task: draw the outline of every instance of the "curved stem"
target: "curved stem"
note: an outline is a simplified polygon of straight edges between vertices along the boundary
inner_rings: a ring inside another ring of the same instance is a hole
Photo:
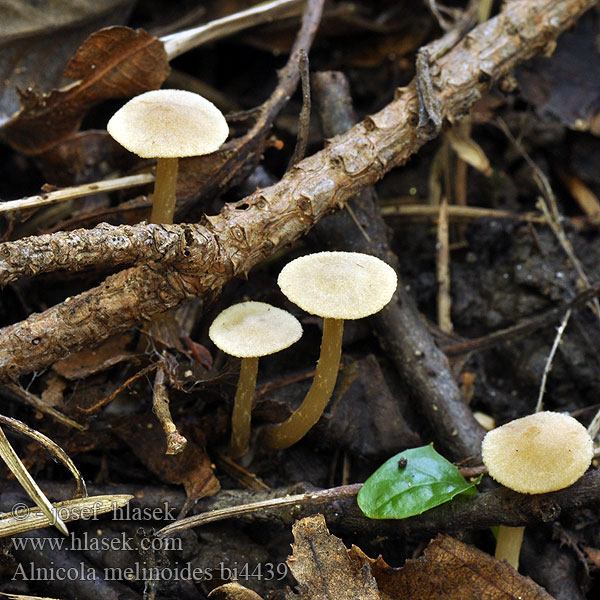
[[[153,200],[153,204],[150,222],[154,224],[172,224],[174,216],[176,199],[176,188],[178,169],[178,158],[158,158],[157,163],[156,175]]]
[[[231,458],[236,459],[242,457],[248,450],[250,438],[251,426],[251,414],[255,390],[259,359],[258,357],[249,357],[247,358],[242,358],[240,372],[232,417],[232,431],[229,450],[229,454]]]
[[[505,560],[518,571],[520,551],[525,528],[524,526],[518,527],[502,526],[499,527],[495,555],[496,560]]]
[[[300,407],[285,421],[279,424],[266,428],[261,441],[264,447],[271,449],[280,449],[290,447],[304,437],[307,432],[317,423],[329,401],[336,383],[341,355],[343,328],[344,321],[340,319],[331,319],[325,318],[324,323],[320,355],[312,385]]]

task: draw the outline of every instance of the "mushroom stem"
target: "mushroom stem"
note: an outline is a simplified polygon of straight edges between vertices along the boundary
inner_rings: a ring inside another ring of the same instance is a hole
[[[290,447],[301,439],[318,421],[326,407],[333,392],[337,378],[341,354],[344,320],[342,319],[324,318],[323,333],[320,355],[312,385],[300,407],[285,421],[279,424],[266,428],[263,435],[262,444],[269,449],[281,449]]]
[[[176,194],[176,187],[178,171],[178,158],[172,158],[158,157],[157,163],[155,183],[153,200],[153,204],[150,222],[154,224],[172,224],[175,212]]]
[[[499,526],[495,556],[496,560],[505,560],[514,568],[518,571],[519,561],[519,557],[525,528],[524,526],[516,527],[504,526]]]
[[[248,451],[250,438],[251,426],[251,414],[254,397],[259,360],[258,356],[242,358],[237,390],[235,398],[232,416],[232,431],[229,450],[229,454],[231,458],[236,459],[240,458]]]

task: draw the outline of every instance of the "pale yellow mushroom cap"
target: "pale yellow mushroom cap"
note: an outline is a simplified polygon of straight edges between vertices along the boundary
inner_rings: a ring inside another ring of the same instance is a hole
[[[482,443],[482,457],[490,476],[506,487],[522,493],[537,494],[555,491],[570,486],[582,476],[590,465],[593,455],[593,442],[584,426],[572,417],[559,413],[546,411],[537,413],[515,420],[487,433]]]
[[[209,336],[218,348],[230,355],[242,358],[257,357],[275,353],[286,348],[299,340],[302,335],[302,327],[298,320],[292,315],[286,311],[261,302],[249,301],[231,306],[221,312],[214,321],[209,329]]]
[[[326,318],[343,319],[359,319],[378,312],[390,301],[397,287],[397,277],[394,269],[378,258],[365,254],[349,252],[321,252],[300,257],[287,264],[282,270],[278,279],[278,284],[284,294],[294,303],[307,312]]]
[[[144,158],[171,158],[209,154],[219,148],[228,136],[229,130],[225,118],[216,106],[198,94],[181,90],[164,89],[147,92],[133,98],[114,114],[107,124],[107,130],[114,139],[130,151]]]

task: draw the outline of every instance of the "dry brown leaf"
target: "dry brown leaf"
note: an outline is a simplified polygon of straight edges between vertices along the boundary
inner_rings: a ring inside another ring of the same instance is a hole
[[[0,82],[0,127],[20,109],[20,103],[17,88],[24,90],[31,87],[45,92],[66,83],[62,78],[62,74],[71,56],[86,38],[96,30],[109,25],[117,25],[125,22],[134,3],[133,0],[47,0],[43,2],[28,2],[13,0],[0,0]]]
[[[380,600],[380,596],[366,560],[361,561],[351,560],[347,550],[342,541],[329,533],[323,515],[318,515],[297,521],[293,527],[294,542],[292,556],[288,558],[287,563],[292,573],[298,582],[300,595],[291,592],[287,594],[288,600],[309,599],[314,600],[326,600],[334,598],[340,600]]]
[[[257,593],[243,586],[236,582],[232,582],[220,586],[211,591],[208,596],[211,600],[264,600]]]
[[[121,362],[131,360],[136,355],[126,349],[132,340],[132,336],[129,332],[109,338],[102,344],[94,348],[87,348],[79,352],[70,355],[54,364],[52,368],[56,373],[69,380],[83,379],[88,376],[105,370]]]
[[[89,108],[106,99],[135,96],[148,90],[159,88],[171,71],[162,42],[147,32],[118,26],[105,28],[92,34],[77,51],[68,64],[64,76],[77,82],[46,94],[28,90],[22,93],[22,110],[4,126],[5,140],[16,150],[29,154],[38,154],[46,151],[60,141],[65,139],[77,131],[83,117]]]
[[[216,494],[220,488],[219,482],[214,475],[211,461],[205,450],[193,441],[191,436],[186,435],[188,442],[184,450],[177,455],[165,455],[166,439],[163,431],[157,419],[152,415],[142,415],[135,417],[129,417],[126,423],[115,431],[126,442],[139,459],[164,482],[183,485],[189,500],[193,500]]]
[[[564,124],[575,129],[589,131],[600,136],[600,55],[597,43],[599,28],[595,15],[591,13],[581,18],[573,30],[562,35],[551,57],[536,57],[526,63],[517,70],[516,74],[522,93],[527,100],[534,105],[539,115],[550,120],[559,120]]]
[[[382,600],[403,600],[407,598],[414,600],[553,600],[548,593],[529,578],[521,575],[505,562],[498,561],[486,553],[446,535],[440,535],[429,544],[422,557],[414,560],[408,560],[402,568],[392,568],[380,557],[376,560],[370,559],[356,546],[349,552],[360,561],[367,560],[380,591]]]

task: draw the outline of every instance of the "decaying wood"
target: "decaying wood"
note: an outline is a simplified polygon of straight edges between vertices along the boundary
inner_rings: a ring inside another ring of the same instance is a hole
[[[387,171],[402,164],[424,144],[417,134],[418,106],[415,82],[398,91],[397,99],[335,140],[325,149],[297,164],[275,185],[257,192],[236,203],[226,205],[220,214],[207,219],[198,236],[184,250],[184,256],[167,268],[156,262],[128,269],[110,277],[100,286],[0,331],[0,379],[6,380],[47,366],[70,353],[100,341],[141,321],[209,291],[218,291],[232,276],[244,276],[254,266],[278,249],[294,241],[322,217],[343,204],[362,189],[382,178]],[[452,122],[462,117],[493,81],[508,75],[519,62],[552,48],[556,37],[575,22],[580,15],[595,4],[595,0],[508,1],[499,15],[476,28],[439,60],[435,80],[443,117]]]
[[[387,519],[370,519],[364,516],[357,505],[355,497],[363,484],[356,484],[280,497],[273,497],[273,492],[251,492],[246,491],[239,497],[236,490],[222,491],[218,497],[202,500],[197,508],[200,513],[168,525],[156,533],[160,536],[169,536],[186,529],[225,519],[239,517],[248,522],[267,522],[282,527],[289,527],[297,520],[319,512],[324,514],[330,527],[342,533],[361,534],[373,538],[381,536],[393,539],[415,537],[426,538],[442,533],[455,533],[487,529],[496,525],[519,526],[556,520],[562,512],[597,506],[600,502],[600,473],[593,468],[573,485],[560,491],[534,495],[522,494],[503,488],[470,496],[463,496],[418,515],[401,520]],[[247,503],[241,504],[239,498],[244,498]]]
[[[435,433],[435,443],[446,456],[459,461],[478,454],[484,431],[474,418],[451,372],[447,358],[437,346],[398,273],[398,286],[394,299],[381,311],[370,318],[382,346],[407,385],[420,413],[424,415]],[[367,253],[376,256],[396,267],[398,261],[389,247],[385,224],[381,215],[374,188],[368,187],[347,203],[347,207],[352,213],[345,211],[322,221],[314,228],[325,248]],[[340,72],[315,73],[313,80],[313,89],[325,136],[334,136],[350,128],[354,121],[348,82]],[[357,224],[361,228],[362,236],[357,230]]]

